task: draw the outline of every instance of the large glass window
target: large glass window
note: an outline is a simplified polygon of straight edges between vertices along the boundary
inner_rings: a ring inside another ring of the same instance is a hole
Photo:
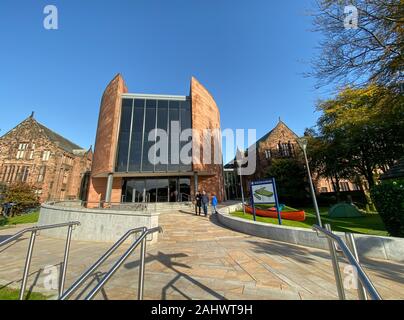
[[[124,99],[122,103],[122,111],[120,127],[119,141],[118,146],[117,167],[117,171],[127,171],[128,155],[129,147],[128,149],[130,135],[131,123],[132,111],[132,107],[133,99]]]
[[[166,202],[189,201],[190,187],[190,178],[170,177],[164,178],[152,178],[148,179],[140,178],[125,178],[122,187],[122,202]]]
[[[142,156],[143,132],[144,125],[144,116],[145,100],[141,99],[134,99],[134,105],[133,122],[131,136],[130,150],[129,165],[128,172],[135,172],[140,171],[140,168]]]
[[[141,170],[144,172],[154,172],[154,159],[149,159],[149,150],[155,143],[155,136],[150,139],[150,134],[156,127],[156,100],[146,100],[146,108],[145,110],[146,114],[144,126],[145,127],[144,132],[143,149],[142,166]]]
[[[191,119],[191,114],[190,101],[189,100],[181,102],[180,115],[181,131],[192,128]],[[179,171],[185,172],[193,170],[192,169],[191,164],[186,162],[184,163],[187,159],[182,159],[182,161],[180,161]],[[181,141],[180,144],[180,153],[182,149],[183,148],[191,142],[192,138],[190,135],[187,141]],[[189,148],[188,155],[189,159],[192,159],[192,148]]]
[[[182,130],[191,128],[191,105],[190,100],[186,100],[142,99],[134,99],[124,98],[122,101],[122,108],[120,129],[117,153],[116,171],[119,172],[186,172],[192,171],[192,165],[189,163],[182,163],[180,157],[181,148],[188,142],[180,142],[180,134]],[[149,159],[149,150],[157,141],[155,135],[149,142],[149,133],[155,129],[163,129],[168,135],[168,153],[165,157],[161,155],[162,150],[158,149],[155,156],[168,160],[155,164],[155,159]],[[173,120],[179,130],[173,131],[171,127]],[[177,144],[172,146],[172,141]],[[191,150],[189,154],[191,157]],[[190,142],[191,138],[187,141]]]
[[[164,100],[159,100],[158,102],[157,115],[157,128],[161,129],[168,133],[168,101]],[[164,161],[160,162],[155,165],[155,171],[158,172],[165,172],[167,171],[168,159],[168,153],[167,151],[165,155],[163,153],[162,155],[162,150],[158,150],[157,153],[156,151],[157,155],[160,159],[167,159],[166,161]],[[158,142],[160,141],[155,141]]]
[[[168,150],[169,156],[168,171],[179,171],[179,137],[181,128],[176,127],[180,130],[175,130],[175,123],[179,123],[179,109],[180,103],[177,101],[170,101],[169,104],[169,142],[168,146],[169,146]]]

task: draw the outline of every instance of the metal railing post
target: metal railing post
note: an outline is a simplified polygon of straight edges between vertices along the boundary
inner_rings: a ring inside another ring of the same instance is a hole
[[[343,283],[339,266],[337,253],[332,239],[327,238],[328,243],[334,272],[336,283],[338,294],[340,300],[346,300],[345,292],[344,290]],[[330,224],[326,224],[325,227],[327,231],[332,232]]]
[[[32,258],[32,254],[34,246],[37,233],[37,230],[32,230],[29,245],[26,258],[24,270],[21,287],[19,295],[19,300],[23,300],[27,282],[30,266]]]
[[[354,237],[352,233],[345,233],[346,242],[348,247],[358,263],[359,265],[359,257],[356,246]],[[367,294],[361,282],[358,278],[357,281],[357,285],[358,295],[360,300],[368,300]],[[352,267],[356,268],[355,266]]]
[[[138,292],[138,300],[143,300],[144,284],[145,268],[145,264],[146,244],[146,238],[145,236],[141,243],[140,253],[139,272]]]
[[[73,226],[71,225],[69,225],[68,229],[66,242],[65,247],[64,258],[62,268],[61,280],[59,288],[59,299],[63,294],[64,289],[67,267],[69,254],[71,241],[72,232]]]

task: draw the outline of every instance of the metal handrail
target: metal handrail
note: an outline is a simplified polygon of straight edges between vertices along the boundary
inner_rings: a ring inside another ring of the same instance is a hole
[[[334,273],[335,273],[338,291],[340,299],[345,299],[345,295],[343,287],[338,264],[338,260],[337,256],[333,242],[336,242],[339,246],[343,254],[350,264],[356,268],[358,277],[361,284],[365,290],[369,293],[370,297],[374,300],[382,300],[380,295],[367,275],[359,263],[357,258],[356,258],[342,239],[331,231],[329,225],[327,225],[329,230],[323,228],[317,225],[313,225],[312,229],[325,235],[329,241],[329,244],[331,255],[333,262]],[[366,298],[366,296],[364,297],[359,293],[360,298]],[[356,249],[352,251],[356,252]]]
[[[68,230],[65,248],[64,257],[62,268],[62,272],[61,281],[59,287],[59,297],[63,294],[64,287],[66,274],[67,270],[67,266],[71,240],[72,230],[75,225],[80,225],[80,222],[76,221],[69,222],[57,224],[47,225],[32,227],[24,229],[18,232],[4,241],[0,242],[0,247],[9,243],[19,238],[26,233],[31,232],[31,235],[27,253],[22,281],[21,287],[19,295],[19,300],[23,300],[27,282],[30,267],[32,258],[32,254],[37,234],[38,231],[64,227],[68,227]]]
[[[67,289],[65,293],[60,297],[60,300],[65,300],[69,298],[90,276],[94,271],[114,253],[131,235],[140,232],[144,233],[148,229],[145,227],[141,227],[128,230],[119,240],[115,242],[113,246],[107,251],[90,267],[83,273],[69,289]]]
[[[38,226],[26,228],[18,232],[12,236],[1,242],[0,243],[0,247],[9,243],[19,238],[24,234],[28,232],[38,231],[42,230],[55,228],[68,226],[73,225],[80,225],[80,222],[76,221],[72,221],[74,222],[69,222],[65,223],[50,225]]]
[[[140,259],[139,268],[138,300],[143,300],[144,278],[145,259],[146,247],[146,237],[150,234],[157,232],[162,232],[162,227],[154,227],[156,228],[148,229],[143,232],[140,236],[129,248],[121,257],[112,267],[93,290],[86,296],[85,300],[92,300],[111,278],[138,246],[140,243],[141,245]]]

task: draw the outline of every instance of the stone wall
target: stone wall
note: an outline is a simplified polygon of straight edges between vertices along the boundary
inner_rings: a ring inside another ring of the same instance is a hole
[[[0,138],[0,182],[9,184],[25,180],[25,182],[32,185],[37,188],[41,202],[51,199],[77,198],[80,188],[82,178],[85,172],[90,170],[92,158],[91,151],[78,154],[66,151],[53,141],[45,134],[44,130],[33,117],[29,117]],[[20,144],[27,144],[27,148],[24,153],[22,158],[17,159],[17,153]],[[28,175],[26,179],[21,178],[23,174],[22,167],[28,167]],[[48,160],[43,160],[43,151],[50,151],[50,156]],[[41,168],[45,168],[43,179],[39,179]]]
[[[97,128],[96,139],[92,169],[92,177],[100,175],[105,175],[114,171],[115,161],[115,153],[118,139],[120,116],[121,94],[126,93],[127,89],[122,77],[119,73],[109,84],[105,90],[102,97]]]
[[[224,201],[224,189],[223,168],[222,164],[215,164],[214,154],[216,149],[219,151],[216,157],[222,161],[221,139],[219,135],[208,135],[203,132],[206,129],[216,129],[216,133],[220,133],[221,128],[220,123],[220,112],[212,96],[202,84],[201,84],[193,77],[191,81],[192,117],[192,128],[198,133],[193,136],[193,170],[198,172],[198,187],[200,191],[204,190],[211,195],[216,194],[219,201]],[[207,146],[211,146],[211,155],[210,164],[203,159],[204,150]],[[199,149],[199,154],[195,151]]]
[[[158,226],[159,213],[98,209],[89,209],[78,207],[73,207],[58,205],[43,204],[41,207],[38,225],[47,225],[75,221],[80,222],[80,226],[76,226],[72,234],[72,240],[88,241],[111,242],[115,242],[130,229],[141,227],[153,228]],[[64,239],[66,238],[67,228],[57,228],[48,230],[41,231],[41,234],[50,237]],[[147,238],[152,243],[157,242],[158,237],[155,233]],[[128,242],[132,242],[136,238],[133,236],[128,239]]]

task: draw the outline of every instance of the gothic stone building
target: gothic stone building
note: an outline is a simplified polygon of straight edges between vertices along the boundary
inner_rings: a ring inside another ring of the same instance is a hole
[[[85,150],[41,124],[32,115],[19,124],[0,138],[0,183],[8,185],[21,182],[33,185],[36,189],[41,202],[49,200],[60,200],[85,198],[86,182],[88,178],[92,160],[92,153],[91,149]]]
[[[265,179],[265,177],[272,160],[278,158],[294,158],[303,162],[303,154],[296,141],[298,137],[283,121],[279,120],[278,124],[270,131],[261,138],[251,147],[255,147],[256,153],[256,169],[255,174],[244,177],[243,184],[244,190],[248,192],[249,182]],[[241,198],[240,180],[233,160],[225,166],[225,187],[227,199],[237,199]],[[318,193],[334,192],[335,190],[331,183],[328,179],[313,177],[315,186]],[[340,187],[341,191],[348,191],[359,190],[359,187],[347,180],[340,180]]]

